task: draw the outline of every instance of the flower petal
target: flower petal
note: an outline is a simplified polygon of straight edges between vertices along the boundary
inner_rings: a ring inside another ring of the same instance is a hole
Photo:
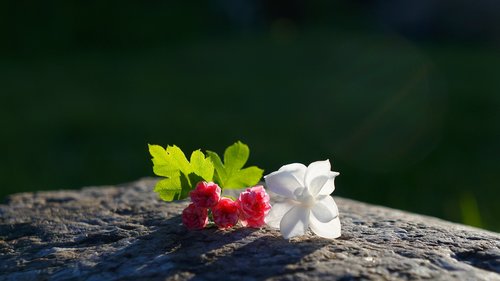
[[[305,186],[304,181],[305,175],[307,168],[306,166],[300,163],[293,163],[291,164],[285,165],[280,168],[279,171],[286,171],[294,175],[294,177],[303,185],[301,186]]]
[[[334,201],[332,197],[328,196],[326,196],[321,200],[316,202],[316,203],[311,210],[313,215],[318,221],[322,223],[326,223],[332,220],[337,217],[338,217],[338,208]]]
[[[312,182],[316,178],[320,176],[329,176],[330,171],[331,167],[329,160],[325,160],[323,161],[317,161],[310,164],[307,168],[305,175],[304,182],[306,187],[310,186]]]
[[[283,217],[280,223],[280,230],[284,238],[287,239],[297,236],[305,234],[309,224],[310,211],[308,208],[304,208],[300,206],[295,206],[288,211]]]
[[[328,238],[332,239],[340,237],[341,233],[341,226],[339,217],[336,218],[326,223],[322,223],[315,218],[313,214],[310,218],[310,227],[313,232],[317,235],[324,238]]]
[[[335,177],[339,175],[339,173],[337,172],[332,172],[332,170],[329,174],[329,179],[317,194],[318,195],[330,195],[335,189],[335,185],[334,183]]]
[[[285,214],[293,207],[295,206],[295,205],[288,201],[283,201],[285,202],[280,202],[273,204],[271,209],[268,215],[266,216],[265,221],[268,225],[275,228],[279,228],[280,226],[280,222]]]
[[[330,177],[325,175],[321,175],[314,178],[307,187],[311,195],[315,197],[324,187],[330,179]]]
[[[299,181],[294,174],[295,172],[287,170],[279,170],[264,177],[266,184],[267,188],[271,191],[279,195],[289,198],[294,198],[294,192],[296,188],[303,187],[302,181]]]

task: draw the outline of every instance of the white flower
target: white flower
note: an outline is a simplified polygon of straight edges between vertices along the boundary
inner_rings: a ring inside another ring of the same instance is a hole
[[[282,234],[286,239],[305,234],[309,226],[313,232],[319,236],[327,238],[336,238],[340,236],[341,230],[338,209],[333,199],[330,195],[335,189],[334,180],[339,173],[330,171],[331,167],[329,160],[312,162],[308,167],[302,164],[296,163],[283,166],[278,170],[264,177],[268,189],[278,195],[280,195],[281,200],[273,205],[271,210],[266,219],[266,223],[272,227],[279,227]]]

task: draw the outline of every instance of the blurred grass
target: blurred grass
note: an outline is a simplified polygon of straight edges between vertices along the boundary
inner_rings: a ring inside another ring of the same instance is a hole
[[[109,51],[104,50],[67,52],[54,55],[3,58],[0,64],[2,100],[0,115],[2,156],[0,162],[1,196],[16,192],[48,189],[77,188],[88,185],[114,184],[153,175],[146,143],[177,144],[186,151],[201,148],[220,151],[238,139],[251,145],[251,162],[270,172],[289,162],[308,162],[329,158],[340,175],[337,181],[336,195],[440,217],[453,221],[471,223],[462,213],[465,202],[461,194],[468,193],[477,203],[477,214],[485,228],[500,231],[498,198],[500,178],[498,173],[500,104],[500,57],[497,50],[478,46],[466,47],[438,44],[414,44],[394,35],[371,34],[315,29],[308,29],[235,36],[201,37],[165,47]]]
[[[476,199],[469,193],[468,192],[464,192],[461,197],[460,201],[460,205],[462,214],[462,221],[466,224],[471,225],[477,227],[483,227],[482,221],[481,220],[481,216],[478,208]]]

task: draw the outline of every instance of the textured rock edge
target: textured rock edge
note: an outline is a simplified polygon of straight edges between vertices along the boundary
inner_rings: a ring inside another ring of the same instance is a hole
[[[334,197],[340,209],[342,228],[342,238],[334,240],[321,239],[310,234],[289,241],[282,239],[278,231],[267,227],[259,230],[238,227],[230,231],[222,231],[212,228],[201,231],[187,231],[181,224],[179,214],[188,202],[167,203],[158,200],[152,189],[156,179],[143,179],[138,181],[118,186],[92,187],[76,191],[58,191],[17,194],[9,197],[7,203],[0,206],[0,280],[26,280],[41,279],[64,280],[73,279],[108,280],[131,279],[158,280],[170,279],[187,280],[192,278],[237,280],[288,279],[393,280],[431,279],[448,280],[466,279],[475,280],[500,280],[500,235],[495,233],[437,219],[341,198]]]

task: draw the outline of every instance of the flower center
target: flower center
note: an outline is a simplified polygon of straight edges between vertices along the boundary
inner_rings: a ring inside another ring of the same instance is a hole
[[[300,188],[300,190],[297,190],[296,195],[297,201],[299,201],[302,206],[308,208],[310,208],[314,206],[316,202],[315,198],[311,195],[307,188]]]

